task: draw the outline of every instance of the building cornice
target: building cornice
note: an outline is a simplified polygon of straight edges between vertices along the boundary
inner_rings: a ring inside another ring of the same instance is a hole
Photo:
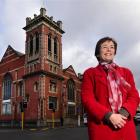
[[[60,80],[64,80],[63,76],[59,75],[49,72],[42,70],[39,71],[30,73],[23,76],[23,79],[29,79],[27,78],[32,77],[38,75],[43,76],[43,75],[53,78]]]
[[[45,22],[52,27],[58,31],[62,34],[65,33],[58,25],[57,22],[52,21],[49,17],[40,15],[35,18],[31,20],[30,20],[29,24],[28,24],[22,29],[27,30],[30,28],[31,28],[39,23],[43,21]]]

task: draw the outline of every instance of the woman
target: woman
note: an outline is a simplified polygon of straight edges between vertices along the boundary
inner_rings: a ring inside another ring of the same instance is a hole
[[[136,133],[135,126],[133,121],[133,117],[134,117],[139,103],[139,99],[138,92],[135,86],[133,76],[130,70],[126,68],[118,66],[113,60],[117,50],[117,44],[114,38],[106,37],[99,40],[96,45],[95,51],[95,55],[98,61],[99,61],[99,65],[94,68],[93,67],[88,69],[84,72],[82,86],[82,91],[81,96],[83,105],[88,114],[88,125],[89,139],[92,140],[136,140]]]

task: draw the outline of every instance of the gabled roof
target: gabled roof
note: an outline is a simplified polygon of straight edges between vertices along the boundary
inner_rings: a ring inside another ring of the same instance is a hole
[[[71,73],[75,74],[76,77],[78,78],[78,77],[72,65],[70,65],[70,66],[64,69],[63,70],[64,73],[70,71],[68,72],[73,72]]]
[[[24,55],[23,53],[19,52],[14,49],[9,45],[8,46],[1,60],[1,62],[5,61],[9,58],[10,59],[17,57],[20,57]]]

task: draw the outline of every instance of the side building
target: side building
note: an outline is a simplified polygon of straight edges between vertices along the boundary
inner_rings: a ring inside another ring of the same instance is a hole
[[[32,19],[29,17],[26,18],[26,26],[23,28],[26,32],[25,50],[25,54],[20,53],[14,49],[9,45],[7,49],[0,62],[0,126],[20,126],[21,122],[21,111],[24,111],[24,118],[25,126],[52,126],[52,115],[54,112],[54,119],[55,125],[60,125],[60,120],[64,120],[65,125],[77,123],[77,118],[80,113],[81,108],[80,91],[81,81],[79,76],[75,72],[71,64],[67,69],[63,69],[62,64],[62,35],[64,32],[62,28],[62,22],[60,21],[55,22],[52,17],[48,17],[46,14],[46,9],[41,7],[39,15],[34,14],[34,18]]]

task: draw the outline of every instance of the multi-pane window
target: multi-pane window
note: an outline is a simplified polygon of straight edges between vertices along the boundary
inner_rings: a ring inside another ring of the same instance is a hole
[[[50,83],[50,91],[52,92],[56,92],[56,83]]]
[[[55,65],[54,68],[53,72],[56,73],[57,73],[57,67]]]
[[[68,113],[67,111],[68,116],[74,116],[75,114],[75,105],[68,105]]]
[[[3,83],[3,100],[7,100],[11,98],[11,94],[12,84],[12,79],[10,74],[6,74],[8,75],[5,75]]]
[[[32,56],[33,54],[33,36],[31,34],[30,38],[30,42],[29,51],[29,56]]]
[[[68,101],[74,102],[75,100],[75,94],[74,85],[74,81],[70,79],[69,81],[68,79],[67,86],[67,91],[68,97]]]
[[[50,64],[49,67],[50,71],[54,73],[57,73],[57,66],[53,65]]]
[[[6,101],[8,102],[3,102],[2,105],[2,114],[7,115],[11,114],[11,105],[10,101]]]
[[[49,109],[57,109],[57,97],[55,97],[49,96]]]
[[[37,32],[35,35],[35,42],[36,46],[35,49],[35,53],[36,55],[39,51],[39,34]]]
[[[56,80],[50,80],[50,87],[49,88],[50,92],[56,92],[57,90],[57,85]]]

